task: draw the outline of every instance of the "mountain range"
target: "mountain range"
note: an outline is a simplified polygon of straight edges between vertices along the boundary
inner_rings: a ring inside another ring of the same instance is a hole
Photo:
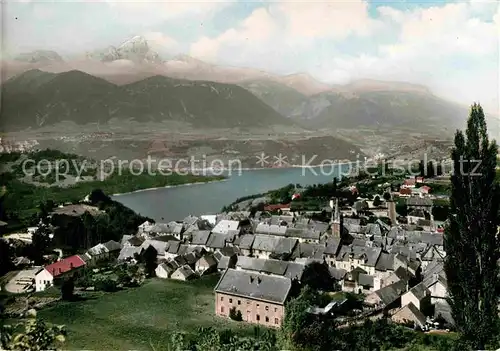
[[[210,64],[186,55],[178,55],[165,60],[151,48],[147,40],[141,37],[134,37],[126,42],[70,59],[64,59],[54,51],[37,51],[21,55],[3,63],[2,106],[2,127],[16,128],[37,127],[67,120],[82,124],[90,122],[105,122],[112,118],[134,119],[138,121],[176,120],[190,123],[195,127],[264,127],[268,125],[280,125],[299,124],[309,129],[396,128],[408,131],[451,134],[454,129],[463,127],[468,114],[468,108],[436,97],[427,87],[403,82],[389,82],[370,80],[355,81],[345,85],[327,85],[306,74],[296,74],[281,76],[250,68],[226,67]],[[497,119],[493,119],[492,127],[497,129],[500,124]]]
[[[97,77],[76,70],[60,73],[50,73],[39,70],[30,70],[6,81],[2,86],[2,106],[1,113],[2,127],[10,129],[35,128],[63,121],[72,121],[78,124],[82,124],[98,122],[105,123],[113,118],[130,119],[143,122],[169,120],[186,122],[200,128],[211,127],[217,128],[238,127],[265,127],[271,125],[285,125],[291,122],[248,91],[236,85],[210,82],[180,80],[162,76],[153,76],[134,83],[119,86]]]

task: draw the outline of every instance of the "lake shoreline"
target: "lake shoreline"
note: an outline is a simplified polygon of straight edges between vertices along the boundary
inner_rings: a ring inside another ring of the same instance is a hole
[[[157,190],[162,189],[175,188],[185,186],[189,186],[203,184],[207,184],[211,183],[228,181],[227,177],[224,179],[220,179],[207,181],[193,182],[181,184],[162,186],[164,187],[155,187],[137,190],[128,192],[112,194],[111,196],[116,196],[127,195],[131,194]]]
[[[239,169],[234,172],[230,169],[224,169],[223,172],[228,172],[230,173],[215,174],[209,172],[213,172],[213,169],[208,168],[206,169],[196,169],[191,171],[193,171],[192,175],[199,176],[224,176],[224,179],[220,179],[207,181],[193,182],[181,184],[173,185],[169,185],[161,187],[155,187],[120,193],[113,194],[110,196],[116,196],[127,195],[137,193],[162,189],[175,188],[185,186],[214,183],[215,182],[219,182],[228,181],[230,177],[235,176],[240,176],[243,171],[248,171],[278,170],[301,169],[305,170],[322,167],[336,167],[346,165],[352,165],[358,162],[352,161],[353,162],[340,163],[325,165],[320,164],[318,165],[311,165],[307,166],[299,165],[292,165],[284,167],[271,167],[249,168],[243,168]],[[185,172],[185,170],[177,170],[177,172]],[[197,174],[198,172],[202,172],[202,174]],[[218,173],[222,170],[217,170]]]

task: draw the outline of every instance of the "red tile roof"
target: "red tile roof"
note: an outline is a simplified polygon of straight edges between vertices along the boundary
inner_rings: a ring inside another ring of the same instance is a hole
[[[54,278],[62,274],[85,265],[85,263],[78,255],[74,255],[61,260],[44,267]]]
[[[406,195],[410,195],[412,194],[412,190],[408,188],[400,188],[400,194]]]
[[[405,179],[404,181],[404,185],[415,185],[415,181],[416,183],[415,179]]]

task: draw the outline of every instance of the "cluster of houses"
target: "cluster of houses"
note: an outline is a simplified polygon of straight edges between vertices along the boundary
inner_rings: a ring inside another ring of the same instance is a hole
[[[112,259],[134,263],[145,250],[155,250],[157,257],[156,277],[187,281],[210,273],[221,272],[221,277],[215,288],[215,313],[220,316],[229,317],[232,310],[239,310],[244,321],[278,328],[283,320],[285,303],[289,298],[294,284],[302,284],[308,263],[315,262],[322,263],[340,291],[363,295],[365,307],[389,315],[393,320],[425,328],[430,319],[440,319],[450,326],[453,322],[446,299],[447,283],[443,268],[444,249],[443,234],[430,223],[425,226],[422,220],[432,221],[432,199],[416,194],[407,198],[408,214],[406,223],[398,224],[394,202],[387,201],[381,215],[391,218],[392,226],[380,219],[368,224],[363,218],[363,212],[372,206],[360,198],[350,210],[342,209],[337,198],[330,201],[331,219],[329,223],[314,220],[280,207],[280,215],[272,215],[265,211],[252,214],[244,211],[197,217],[189,216],[182,221],[165,223],[142,223],[135,235],[124,235],[120,243],[112,241],[94,246],[82,255],[71,256],[44,267],[35,277],[36,291],[41,291],[72,272],[95,265],[98,261]]]
[[[112,259],[117,257],[122,247],[120,243],[113,241],[109,241],[102,244],[101,243],[89,249],[85,254],[79,255],[75,255],[59,259],[55,262],[49,265],[43,267],[35,274],[35,291],[42,291],[51,286],[54,286],[57,280],[65,279],[67,277],[87,267],[92,267],[100,261]]]
[[[292,284],[301,282],[307,263],[319,262],[328,266],[329,273],[342,291],[365,295],[365,305],[385,311],[391,311],[395,320],[405,320],[424,328],[430,312],[437,313],[450,324],[453,323],[446,300],[446,281],[442,264],[445,253],[443,245],[443,233],[436,231],[423,231],[411,224],[389,226],[381,220],[363,225],[361,219],[344,217],[336,201],[330,223],[321,222],[292,214],[268,215],[258,212],[252,217],[249,212],[232,212],[215,216],[212,220],[190,216],[182,221],[165,224],[143,223],[134,237],[124,237],[119,260],[133,260],[136,255],[152,245],[156,250],[159,264],[156,270],[157,277],[174,279],[187,280],[213,272],[222,272],[222,277],[215,288],[216,310],[217,315],[228,317],[232,307],[241,312],[243,320],[271,327],[280,326],[283,317],[285,301],[289,298]]]

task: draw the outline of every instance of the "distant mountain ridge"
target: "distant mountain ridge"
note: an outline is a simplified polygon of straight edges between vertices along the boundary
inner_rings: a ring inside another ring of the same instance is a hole
[[[394,82],[365,79],[354,81],[345,85],[330,85],[320,82],[309,75],[301,73],[282,76],[251,68],[219,66],[182,54],[163,60],[144,37],[136,36],[120,44],[90,53],[79,59],[69,59],[65,61],[56,52],[40,50],[22,55],[15,60],[4,63],[4,75],[13,79],[16,83],[6,82],[2,102],[7,104],[7,112],[1,114],[15,122],[22,113],[36,117],[39,123],[67,118],[84,121],[83,111],[94,114],[90,119],[105,120],[115,117],[148,120],[167,119],[189,121],[198,126],[254,125],[246,118],[255,119],[255,125],[263,125],[263,118],[255,117],[256,112],[269,117],[272,123],[297,123],[313,129],[372,128],[396,128],[418,132],[436,132],[463,127],[468,114],[467,107],[438,98],[425,86],[403,82]],[[211,97],[201,84],[215,88],[211,93],[220,88],[230,86],[227,91],[237,91],[240,106],[232,106],[231,98],[223,98],[225,93],[214,98],[223,105],[222,112],[207,100],[190,98],[190,94]],[[74,71],[86,72],[81,82],[77,79],[71,82],[56,75]],[[500,135],[500,119],[490,118],[492,130]],[[227,118],[226,113],[234,114],[238,110],[241,118],[233,121]],[[23,106],[22,99],[33,102],[35,107]],[[223,115],[219,122],[213,115],[217,112]],[[93,93],[88,86],[98,85]],[[49,101],[44,107],[43,98]],[[17,106],[17,111],[8,106]],[[32,72],[33,67],[40,70]]]
[[[10,129],[35,128],[64,121],[72,121],[78,124],[101,122],[105,123],[113,118],[126,119],[133,119],[137,121],[158,121],[167,120],[191,123],[196,128],[265,127],[271,125],[290,125],[290,120],[282,116],[272,108],[243,88],[235,85],[200,81],[188,81],[156,76],[123,86],[118,86],[103,79],[78,71],[71,71],[60,73],[49,73],[38,70],[30,70],[8,80],[1,86],[2,92],[1,127]]]

